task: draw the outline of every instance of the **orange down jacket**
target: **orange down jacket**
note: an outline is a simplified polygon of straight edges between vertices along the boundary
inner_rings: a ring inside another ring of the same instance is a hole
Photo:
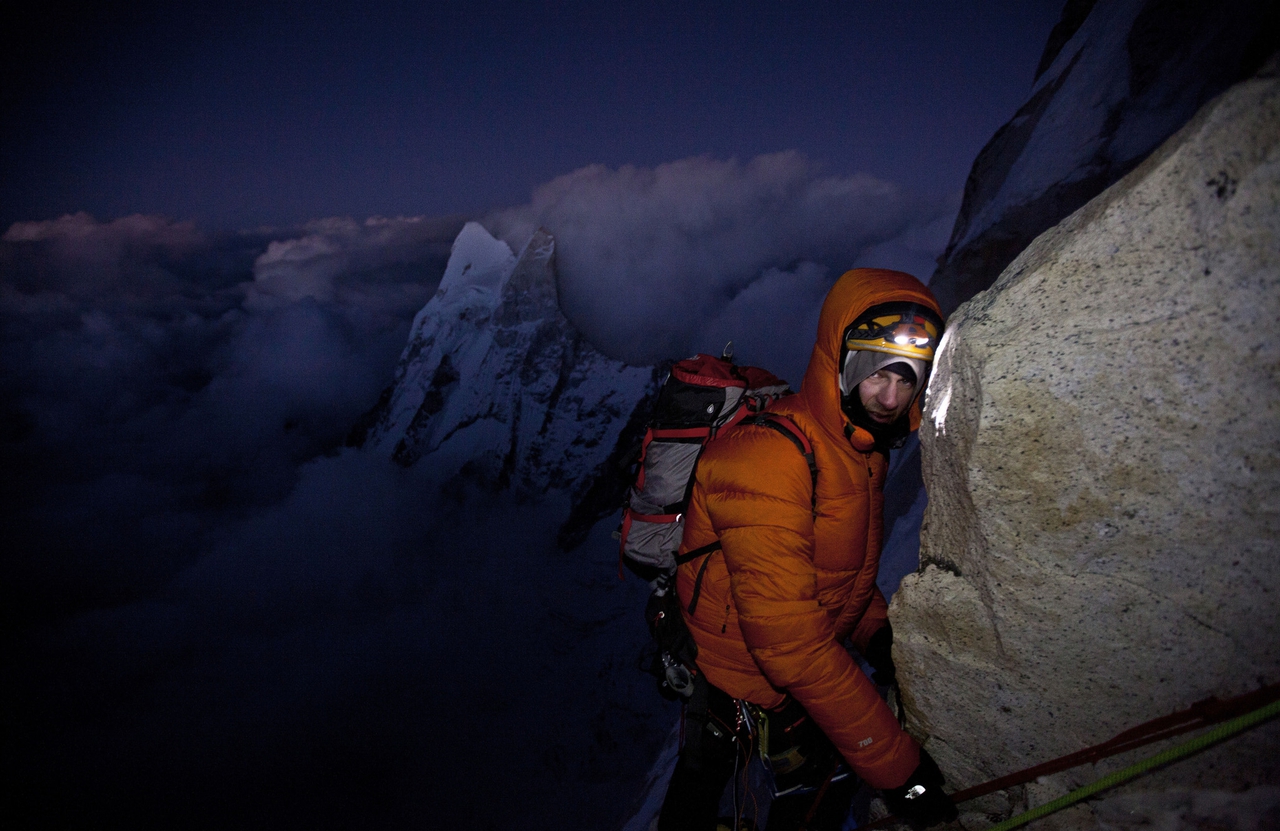
[[[911,300],[939,309],[930,291],[908,273],[858,268],[843,275],[830,292],[821,310],[816,343],[799,392],[775,402],[769,410],[788,416],[812,442],[818,472],[815,507],[810,470],[794,442],[768,427],[746,424],[729,429],[708,444],[698,464],[680,552],[720,541],[721,550],[679,566],[677,586],[688,624],[699,648],[697,663],[710,682],[730,694],[768,708],[781,704],[787,692],[801,704],[861,777],[876,788],[901,786],[919,763],[919,751],[842,644],[848,637],[860,650],[887,619],[887,603],[875,585],[883,534],[883,486],[887,464],[868,432],[852,425],[841,410],[837,367],[844,329],[868,307],[891,301]],[[687,613],[698,571],[706,566],[694,615]],[[920,422],[919,396],[910,413],[912,429]]]

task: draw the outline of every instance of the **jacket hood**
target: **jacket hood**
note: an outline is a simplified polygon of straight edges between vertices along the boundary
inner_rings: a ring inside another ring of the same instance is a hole
[[[834,434],[840,434],[848,424],[854,431],[850,438],[855,447],[865,452],[874,447],[874,439],[866,430],[852,426],[841,408],[838,367],[844,332],[862,313],[874,306],[893,301],[907,301],[919,303],[932,309],[942,317],[938,303],[927,287],[913,276],[904,272],[884,269],[861,268],[848,271],[836,282],[824,301],[819,320],[815,344],[799,393],[820,424]],[[921,420],[920,405],[921,395],[917,396],[908,414],[911,430],[917,429]]]

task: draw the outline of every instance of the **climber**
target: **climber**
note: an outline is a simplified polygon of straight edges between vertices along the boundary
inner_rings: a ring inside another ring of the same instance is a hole
[[[843,275],[827,296],[820,314],[817,340],[799,393],[770,404],[769,412],[787,418],[811,443],[816,476],[790,437],[758,420],[738,425],[708,444],[698,464],[680,552],[720,547],[679,567],[676,580],[683,616],[697,646],[697,664],[706,682],[686,705],[684,742],[660,815],[658,831],[713,831],[726,783],[744,765],[751,734],[765,730],[776,796],[769,811],[768,830],[841,827],[859,778],[882,791],[890,810],[921,828],[956,817],[936,764],[899,723],[845,646],[848,640],[874,670],[877,683],[888,684],[894,676],[886,601],[875,585],[883,533],[882,491],[890,448],[901,444],[920,419],[919,395],[927,380],[943,324],[931,291],[907,273],[858,268]]]

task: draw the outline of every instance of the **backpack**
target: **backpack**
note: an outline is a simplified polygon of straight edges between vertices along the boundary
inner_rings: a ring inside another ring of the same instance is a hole
[[[618,535],[618,576],[623,566],[647,580],[676,571],[678,550],[685,527],[685,514],[694,485],[694,471],[704,447],[722,431],[747,419],[785,434],[802,454],[817,485],[817,472],[808,438],[785,416],[764,414],[764,408],[792,391],[785,381],[757,366],[733,365],[729,346],[721,357],[700,354],[675,363],[663,383],[641,442],[634,483],[628,491]],[[707,551],[687,552],[680,563],[716,549],[713,544]]]
[[[786,434],[805,456],[813,473],[817,474],[808,440],[788,418],[762,413],[770,403],[792,392],[785,382],[762,368],[733,365],[728,347],[723,357],[701,354],[675,363],[660,389],[643,438],[634,481],[627,494],[620,529],[620,577],[624,566],[648,581],[674,573],[684,528],[684,514],[691,496],[696,465],[705,445],[723,430],[749,418]],[[716,544],[678,558],[682,563],[718,548]]]
[[[764,411],[770,403],[792,392],[786,383],[764,369],[732,364],[730,345],[720,359],[703,353],[675,363],[661,386],[642,441],[633,484],[628,491],[620,527],[619,576],[624,577],[624,566],[651,583],[652,591],[645,614],[657,651],[646,669],[658,679],[660,692],[666,697],[685,696],[705,705],[706,684],[696,666],[697,649],[684,622],[672,581],[677,566],[720,549],[719,541],[678,555],[684,528],[684,514],[692,492],[696,464],[705,446],[723,430],[744,421],[771,428],[791,439],[806,460],[813,480],[815,509],[817,470],[810,442],[789,418]],[[697,574],[688,613],[694,614],[709,557]]]

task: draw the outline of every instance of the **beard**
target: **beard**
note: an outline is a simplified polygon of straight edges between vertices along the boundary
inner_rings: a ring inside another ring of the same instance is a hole
[[[867,431],[875,441],[875,448],[886,455],[890,449],[902,447],[910,431],[909,418],[910,406],[905,410],[901,416],[888,423],[875,420],[863,404],[856,389],[850,394],[842,396],[841,401],[842,409],[854,425]],[[890,415],[890,412],[877,412],[882,415]]]

